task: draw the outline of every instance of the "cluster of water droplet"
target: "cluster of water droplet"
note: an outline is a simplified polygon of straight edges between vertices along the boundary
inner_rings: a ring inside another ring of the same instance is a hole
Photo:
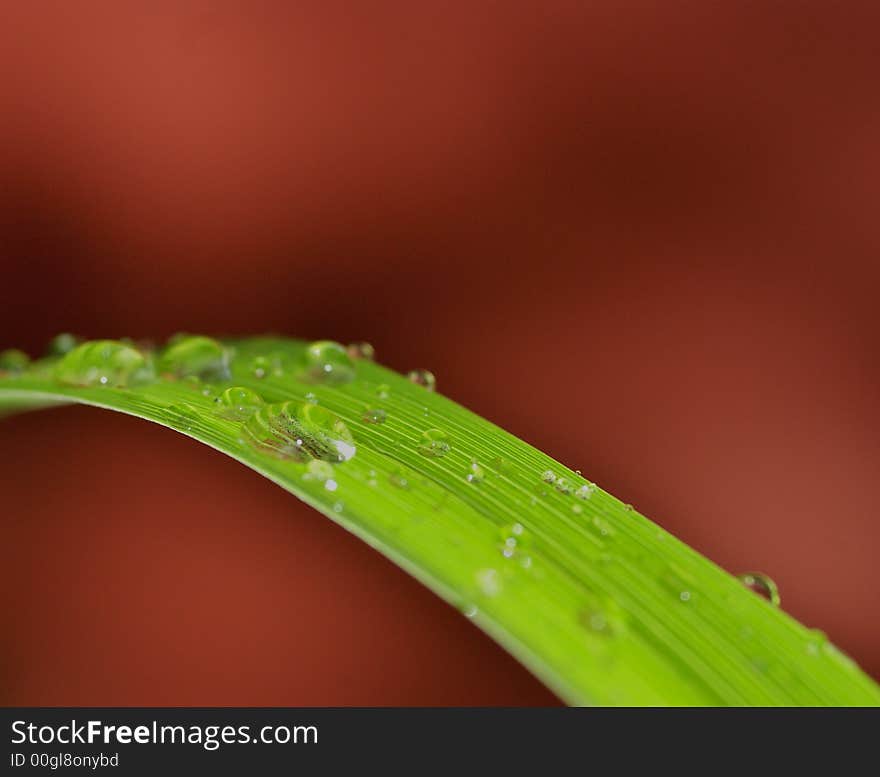
[[[243,441],[262,454],[303,465],[302,479],[334,494],[339,487],[336,467],[357,455],[356,439],[343,420],[319,404],[318,396],[310,390],[302,401],[266,402],[259,392],[243,386],[231,385],[233,349],[208,336],[176,334],[158,354],[127,340],[84,341],[66,332],[52,339],[47,351],[56,380],[68,386],[85,387],[131,388],[162,378],[180,382],[212,398],[217,416],[240,425]],[[367,343],[342,344],[321,339],[308,345],[298,365],[287,364],[283,354],[257,355],[250,364],[251,376],[269,381],[289,375],[307,383],[336,387],[355,380],[358,360],[373,360],[375,350]],[[516,521],[502,528],[496,545],[504,560],[493,566],[478,568],[474,574],[476,597],[496,598],[516,575],[515,568],[532,569],[534,548],[524,523]],[[578,614],[579,623],[591,634],[606,637],[622,630],[625,619],[612,602],[592,595]],[[549,469],[540,473],[539,481],[563,496],[573,498],[572,511],[580,515],[596,491],[594,483],[577,484]],[[694,602],[695,594],[688,576],[666,563],[653,577],[683,604]],[[440,459],[453,449],[449,435],[440,428],[428,428],[416,439],[416,451],[425,458]],[[768,576],[753,571],[738,576],[744,585],[777,606],[780,602],[778,587]],[[15,375],[26,371],[32,363],[27,354],[14,348],[0,352],[0,373]],[[190,431],[200,419],[196,407],[179,401],[168,406],[177,427]],[[391,486],[404,490],[412,488],[418,475],[401,464],[384,475]],[[603,517],[597,514],[583,523],[600,540],[614,537],[614,527]],[[364,408],[360,420],[367,425],[383,425],[387,419],[387,411],[372,405]],[[436,379],[428,370],[412,370],[406,378],[429,391],[435,391]],[[483,483],[487,474],[477,459],[471,459],[464,474],[465,481],[477,485]],[[805,648],[815,656],[829,644],[821,632],[813,632]],[[377,405],[391,396],[389,384],[375,386]],[[378,472],[370,470],[368,484],[374,488],[380,484]],[[465,614],[473,618],[479,610],[473,602],[464,607]],[[332,508],[339,513],[345,505],[337,500]],[[500,471],[502,464],[500,458],[489,465]]]
[[[215,416],[240,425],[240,440],[262,454],[306,465],[304,479],[322,483],[329,492],[338,488],[332,468],[353,458],[357,449],[353,434],[341,419],[320,405],[317,386],[338,387],[352,382],[357,377],[357,362],[374,360],[376,354],[371,344],[359,341],[346,346],[325,339],[308,344],[296,362],[285,351],[262,353],[243,366],[249,375],[274,387],[285,377],[316,386],[302,397],[304,401],[266,402],[262,391],[232,383],[235,348],[207,336],[187,333],[174,334],[160,349],[126,339],[85,341],[65,332],[54,337],[48,346],[46,367],[58,382],[71,387],[122,389],[135,388],[159,380],[177,383],[213,401]],[[201,421],[198,405],[176,396],[167,406],[169,423],[182,430],[191,432]],[[450,449],[449,437],[440,429],[428,429],[420,436],[415,449],[427,458],[442,458]],[[360,421],[370,425],[384,425],[388,415],[380,403],[392,395],[388,383],[375,386],[376,405],[364,407]],[[10,348],[0,354],[0,375],[18,375],[33,364],[25,352]],[[398,488],[411,488],[415,475],[403,467],[386,475],[390,484]],[[437,381],[428,370],[412,370],[407,379],[433,392]],[[483,471],[475,462],[467,474],[469,482],[482,481]]]
[[[566,478],[556,474],[552,469],[547,469],[542,472],[540,476],[540,481],[552,487],[558,492],[566,496],[571,495],[581,501],[586,501],[591,499],[596,490],[596,486],[591,483],[586,483],[576,487]],[[574,503],[571,508],[572,512],[579,514],[583,511],[579,503]],[[575,474],[580,475],[579,470]],[[611,533],[606,531],[603,534]]]
[[[514,522],[502,530],[500,548],[501,554],[504,558],[517,560],[522,567],[527,569],[532,566],[532,559],[528,552],[530,542],[528,533],[522,523],[518,522]]]

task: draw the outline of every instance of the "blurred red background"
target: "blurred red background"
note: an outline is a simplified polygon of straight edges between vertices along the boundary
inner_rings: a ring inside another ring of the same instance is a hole
[[[437,373],[440,390],[580,470],[730,570],[761,569],[778,580],[787,612],[828,634],[875,676],[880,676],[878,540],[878,324],[880,161],[880,7],[875,3],[603,2],[360,3],[8,3],[0,35],[0,345],[38,352],[58,330],[93,336],[162,337],[181,329],[221,334],[264,332],[373,342],[382,362],[399,370],[425,365]],[[167,430],[86,409],[60,409],[0,422],[2,496],[0,701],[7,704],[219,705],[548,704],[556,700],[472,625],[376,554],[251,471]]]

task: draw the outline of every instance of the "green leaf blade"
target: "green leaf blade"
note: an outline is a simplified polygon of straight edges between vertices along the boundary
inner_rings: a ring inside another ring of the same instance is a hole
[[[544,454],[446,398],[368,360],[357,359],[349,376],[342,361],[335,367],[345,380],[327,380],[310,368],[308,343],[280,338],[255,338],[225,343],[233,355],[226,364],[212,364],[210,380],[198,381],[167,373],[126,387],[68,385],[55,379],[59,357],[36,361],[26,370],[0,376],[0,413],[64,402],[89,404],[130,414],[165,425],[224,452],[271,479],[370,544],[459,609],[570,703],[628,705],[880,705],[878,687],[818,633],[808,630],[634,510]],[[246,419],[225,413],[216,398],[231,385],[252,390],[269,406],[291,401],[293,408],[318,407],[342,421],[354,440],[355,453],[349,460],[334,462],[278,456],[257,441]],[[556,482],[544,482],[549,471]]]

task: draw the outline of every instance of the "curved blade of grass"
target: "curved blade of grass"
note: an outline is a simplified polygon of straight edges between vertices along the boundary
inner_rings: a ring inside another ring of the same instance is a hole
[[[166,375],[128,388],[67,385],[53,377],[58,357],[42,359],[17,372],[0,373],[0,413],[60,403],[81,403],[123,412],[167,426],[225,452],[285,488],[383,553],[473,620],[570,704],[630,705],[877,705],[880,689],[819,632],[808,630],[718,567],[625,504],[546,455],[448,399],[370,361],[357,359],[352,381],[330,381],[303,368],[307,345],[295,340],[265,337],[228,342],[230,375],[213,384]],[[249,431],[217,403],[218,393],[230,386],[250,388],[267,403],[290,401],[328,409],[350,429],[355,455],[339,463],[294,460]]]

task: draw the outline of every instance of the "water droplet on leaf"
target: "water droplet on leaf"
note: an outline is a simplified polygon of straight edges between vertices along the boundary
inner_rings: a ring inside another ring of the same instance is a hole
[[[828,637],[824,632],[818,629],[811,629],[809,633],[808,639],[805,647],[807,654],[814,657],[819,655],[828,643]]]
[[[306,348],[305,355],[306,366],[303,377],[307,380],[334,385],[351,382],[356,377],[356,371],[354,363],[342,345],[333,341],[323,340],[313,342]]]
[[[268,355],[262,355],[254,357],[250,364],[250,371],[253,376],[259,379],[263,379],[269,377],[280,377],[284,375],[285,370],[282,356],[277,354],[272,354]]]
[[[257,410],[245,424],[245,432],[253,446],[279,458],[303,461],[314,459],[336,463],[348,461],[355,455],[356,447],[350,431],[341,419],[322,407],[309,404],[300,404],[291,401],[264,406]]]
[[[508,559],[521,555],[528,545],[528,536],[522,524],[518,522],[516,522],[502,530],[501,535],[501,544],[500,549],[503,556]]]
[[[658,583],[678,599],[685,603],[695,600],[695,593],[693,587],[693,578],[677,565],[660,563],[658,574]],[[648,558],[646,563],[652,567],[656,560]]]
[[[591,498],[595,490],[595,486],[591,484],[586,484],[578,488],[574,493],[577,498],[583,500],[587,500]]]
[[[571,491],[570,485],[566,479],[560,477],[555,480],[554,485],[555,489],[559,492],[568,495]]]
[[[375,349],[369,342],[356,342],[348,345],[346,350],[348,355],[351,359],[357,359],[374,360],[375,354]]]
[[[371,424],[382,424],[386,421],[387,415],[386,411],[379,409],[367,409],[362,416],[364,422]]]
[[[756,572],[747,572],[737,576],[740,581],[748,588],[769,601],[774,605],[779,606],[781,602],[781,598],[776,583],[768,576],[762,573]]]
[[[81,339],[70,333],[60,333],[50,340],[47,350],[48,355],[53,356],[64,356],[78,346],[81,342]]]
[[[436,390],[436,378],[430,371],[423,369],[414,369],[407,374],[407,378],[414,384],[419,385],[432,392]]]
[[[450,445],[448,435],[440,429],[429,429],[422,434],[422,439],[417,450],[424,456],[429,457],[441,457],[446,455],[450,449]]]
[[[171,339],[173,343],[166,348],[159,359],[159,371],[164,374],[169,374],[179,378],[196,377],[202,380],[228,380],[230,376],[229,365],[229,352],[218,341],[208,337],[189,335]]]
[[[77,386],[93,386],[122,387],[131,386],[151,381],[154,377],[152,366],[140,351],[121,342],[109,340],[100,340],[83,343],[65,355],[56,365],[55,376],[58,381],[65,384]]]
[[[21,372],[27,368],[30,362],[29,355],[18,349],[8,349],[0,352],[0,371],[15,373]]]
[[[261,407],[264,403],[261,397],[250,388],[236,386],[228,388],[222,392],[215,402],[220,408],[221,415],[234,420],[243,420],[249,417]]]
[[[466,475],[466,481],[473,483],[481,483],[485,477],[485,472],[478,462],[473,460]]]

